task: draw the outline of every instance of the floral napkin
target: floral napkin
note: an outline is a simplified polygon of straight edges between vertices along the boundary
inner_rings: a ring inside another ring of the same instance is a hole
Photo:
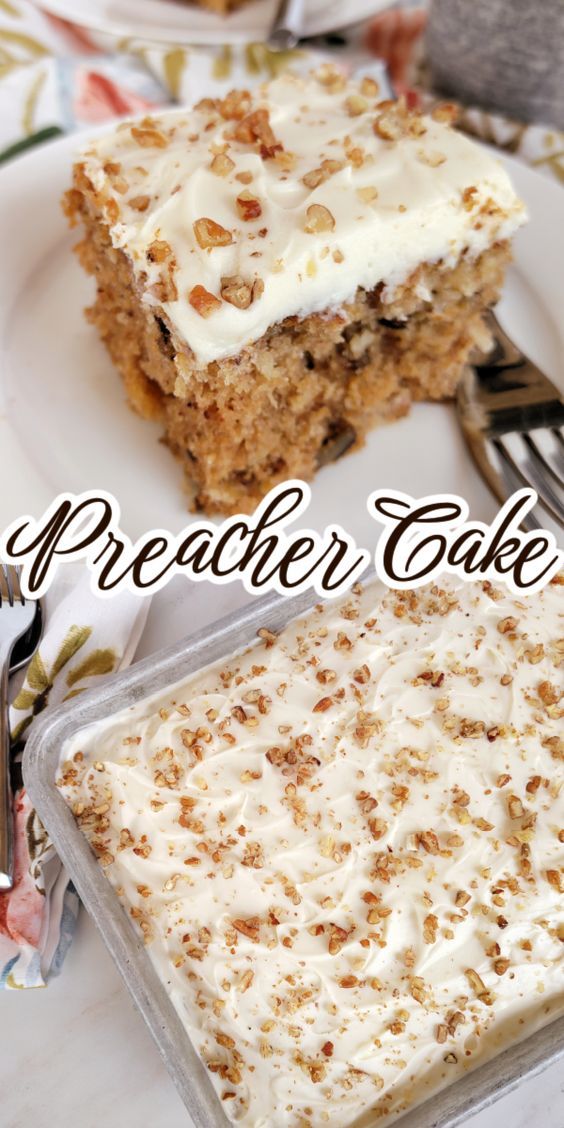
[[[90,575],[83,566],[67,565],[57,576],[43,603],[43,636],[19,687],[12,685],[10,722],[13,742],[19,749],[33,730],[36,717],[44,711],[78,695],[129,664],[137,647],[149,608],[149,599],[124,593],[109,599],[101,599],[90,590]],[[19,755],[14,765],[15,857],[15,883],[10,893],[0,893],[0,988],[44,987],[48,976],[59,970],[71,939],[78,910],[78,899],[32,806],[21,782],[21,768]]]

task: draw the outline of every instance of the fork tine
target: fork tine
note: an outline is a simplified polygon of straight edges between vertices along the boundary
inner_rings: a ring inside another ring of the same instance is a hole
[[[512,454],[501,439],[499,438],[493,441],[501,460],[523,486],[535,489],[538,495],[539,504],[543,506],[557,524],[564,525],[564,507],[545,481],[542,475],[538,473],[535,465],[530,461],[527,467],[530,477],[526,475]]]
[[[9,564],[7,567],[8,580],[12,593],[14,601],[25,605],[25,600],[21,592],[20,577],[21,569]]]
[[[10,591],[8,582],[6,566],[2,563],[0,566],[0,607],[3,602],[11,603]]]
[[[523,433],[522,437],[528,449],[532,459],[536,459],[546,474],[548,474],[549,478],[554,481],[561,491],[564,489],[564,479],[560,478],[558,474],[547,459],[539,447],[532,434]]]
[[[503,502],[513,493],[524,485],[530,486],[511,459],[506,457],[506,451],[497,440],[491,440],[491,444],[497,454],[498,475],[504,487],[503,495],[497,492],[498,499]],[[522,526],[529,531],[541,529],[541,523],[534,517],[534,510],[528,512],[522,522]],[[486,448],[490,445],[488,441]]]
[[[14,606],[14,594],[13,590],[11,573],[9,564],[3,568],[5,572],[8,592],[9,602],[10,606]]]
[[[564,438],[561,431],[556,428],[552,428],[551,433],[556,442],[556,448],[554,456],[562,467],[564,473]]]

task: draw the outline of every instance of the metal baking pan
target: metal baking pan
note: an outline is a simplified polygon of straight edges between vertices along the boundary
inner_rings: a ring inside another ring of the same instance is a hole
[[[93,918],[155,1040],[167,1068],[197,1128],[225,1128],[229,1124],[211,1082],[142,943],[55,784],[62,745],[78,731],[176,683],[213,662],[227,657],[255,642],[258,627],[280,631],[290,620],[305,613],[317,602],[310,591],[293,598],[274,596],[254,601],[251,606],[138,663],[110,681],[45,716],[26,746],[23,769],[26,788],[85,906]],[[455,1082],[394,1122],[406,1128],[454,1128],[519,1084],[564,1055],[564,1020],[563,1016]]]

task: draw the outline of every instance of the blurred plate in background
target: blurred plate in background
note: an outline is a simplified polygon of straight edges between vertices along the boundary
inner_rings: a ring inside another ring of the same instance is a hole
[[[250,0],[226,18],[187,0],[42,0],[41,7],[51,14],[85,27],[114,36],[139,38],[157,42],[218,45],[230,42],[237,43],[263,40],[267,37],[280,0]],[[304,0],[304,37],[324,34],[367,19],[388,5],[387,0]]]

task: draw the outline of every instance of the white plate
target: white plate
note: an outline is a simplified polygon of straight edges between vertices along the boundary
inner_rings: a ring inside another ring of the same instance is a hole
[[[134,415],[125,401],[122,385],[94,329],[86,323],[82,311],[93,296],[93,281],[84,274],[71,250],[78,236],[68,231],[58,201],[70,181],[72,157],[79,143],[74,136],[52,143],[6,166],[0,177],[0,527],[26,511],[38,516],[58,492],[100,488],[110,490],[121,504],[123,529],[133,538],[157,526],[177,532],[194,518],[185,510],[181,469],[159,440],[161,428]],[[452,405],[418,404],[407,418],[371,433],[363,449],[322,470],[315,479],[308,523],[319,529],[336,520],[368,549],[376,545],[377,527],[366,511],[366,498],[374,488],[390,486],[420,496],[445,489],[466,496],[474,518],[491,521],[497,507],[466,452]],[[564,194],[558,186],[515,161],[507,161],[513,181],[529,208],[531,219],[515,240],[515,263],[510,270],[501,307],[502,322],[517,341],[560,387],[564,386]],[[173,607],[170,623],[174,638],[186,627],[202,624],[241,603],[245,595],[238,584],[216,589],[211,599],[203,599],[203,589],[182,582],[164,590]],[[150,649],[168,639],[166,623],[159,623]],[[180,609],[185,602],[187,619]]]
[[[267,37],[279,4],[279,0],[253,0],[227,17],[223,17],[199,7],[187,0],[41,0],[41,7],[52,14],[94,30],[121,37],[125,36],[145,39],[157,42],[174,42],[186,44],[217,44],[262,41]],[[304,0],[303,37],[319,35],[366,20],[387,5],[387,0]]]

